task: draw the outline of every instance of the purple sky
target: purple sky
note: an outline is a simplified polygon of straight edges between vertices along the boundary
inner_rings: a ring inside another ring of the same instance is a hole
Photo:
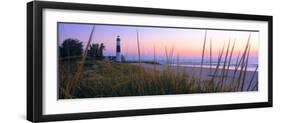
[[[119,35],[121,39],[121,53],[128,59],[134,60],[137,59],[137,42],[136,35],[137,37],[136,29],[140,30],[139,31],[141,55],[142,59],[153,59],[153,47],[155,46],[157,58],[161,59],[165,58],[165,48],[170,49],[174,46],[174,54],[182,59],[195,58],[200,58],[201,56],[205,30],[195,29],[166,28],[148,27],[123,26],[109,25],[95,25],[95,31],[93,37],[92,43],[104,43],[106,48],[104,54],[106,56],[111,55],[115,55],[116,47],[116,37]],[[206,48],[210,48],[208,43],[211,39],[213,42],[213,55],[217,56],[219,51],[224,43],[226,46],[230,38],[233,41],[236,37],[236,45],[234,53],[234,56],[243,50],[247,41],[250,32],[242,31],[209,30],[207,30],[207,41]],[[81,24],[59,23],[58,28],[59,34],[58,36],[60,45],[66,38],[72,38],[77,39],[83,42],[84,46],[88,40],[93,25],[87,24]],[[259,32],[251,32],[251,52],[250,52],[252,61],[257,63],[258,49],[258,42]],[[208,54],[207,50],[205,54]]]

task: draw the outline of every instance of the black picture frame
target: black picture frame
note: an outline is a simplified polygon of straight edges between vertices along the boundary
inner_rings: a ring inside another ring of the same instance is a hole
[[[269,107],[273,107],[272,83],[273,73],[272,75],[273,61],[273,38],[273,16],[257,15],[239,14],[227,13],[207,12],[195,11],[175,10],[165,9],[147,8],[133,7],[117,6],[99,5],[87,4],[73,3],[51,2],[39,1],[35,1],[27,3],[27,120],[34,122],[57,121],[69,120],[88,119],[99,118],[116,117],[159,114],[180,113],[190,112],[209,111],[218,110],[241,109],[250,108]],[[42,73],[43,69],[42,64],[42,27],[42,19],[43,15],[42,10],[46,8],[54,9],[77,10],[96,11],[107,12],[132,13],[158,15],[181,16],[195,17],[214,18],[226,19],[245,20],[251,20],[264,21],[268,22],[268,101],[264,102],[247,103],[235,104],[213,105],[201,106],[181,107],[150,109],[129,110],[117,111],[96,112],[84,113],[59,114],[57,115],[43,115],[42,111],[43,107],[42,102],[43,98],[42,91],[43,86],[42,83]]]

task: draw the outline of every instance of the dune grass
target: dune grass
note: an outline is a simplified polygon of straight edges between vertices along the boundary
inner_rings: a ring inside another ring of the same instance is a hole
[[[76,82],[76,86],[74,87],[74,91],[71,96],[71,98],[82,98],[105,97],[130,96],[151,95],[176,94],[202,93],[212,92],[209,81],[205,81],[210,85],[201,85],[196,83],[198,83],[196,78],[188,76],[184,73],[178,72],[172,72],[169,68],[161,71],[146,69],[137,65],[122,63],[124,64],[113,63],[115,62],[99,61],[96,60],[93,62],[89,59],[85,64],[85,71],[81,75],[80,79]],[[65,96],[63,89],[67,84],[67,81],[72,78],[75,72],[68,72],[72,69],[65,70],[66,67],[72,68],[69,63],[60,63],[60,88],[60,98],[70,98]],[[75,64],[71,64],[72,66],[76,66]]]
[[[176,68],[176,72],[170,68],[172,66],[166,66],[166,69],[160,71],[152,67],[151,69],[144,68],[138,64],[122,63],[116,63],[107,61],[88,59],[85,63],[84,70],[81,74],[80,79],[76,82],[76,86],[72,89],[74,90],[70,97],[66,97],[63,90],[68,81],[72,78],[75,73],[75,66],[76,68],[80,60],[66,61],[60,63],[60,99],[75,98],[83,98],[106,97],[135,96],[148,95],[180,94],[203,93],[230,92],[235,92],[238,85],[238,79],[236,79],[233,85],[229,85],[219,86],[218,82],[219,83],[223,76],[218,77],[214,77],[210,80],[204,80],[199,78],[195,76],[190,76],[184,72],[179,72],[177,65]],[[219,75],[222,70],[216,69],[216,75]],[[247,91],[253,90],[249,84]],[[252,76],[251,83],[252,83],[253,79],[255,75]],[[223,54],[221,51],[221,56]]]

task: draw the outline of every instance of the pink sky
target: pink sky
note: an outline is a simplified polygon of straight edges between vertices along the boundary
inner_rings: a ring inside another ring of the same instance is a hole
[[[196,29],[180,28],[170,28],[148,27],[123,26],[105,25],[95,25],[95,30],[93,39],[93,43],[104,43],[106,48],[104,54],[105,55],[115,55],[116,47],[116,37],[120,34],[121,42],[121,53],[128,59],[134,60],[137,59],[137,37],[136,29],[140,30],[139,31],[139,35],[141,54],[142,59],[149,59],[153,58],[153,47],[155,46],[157,59],[161,59],[165,58],[165,46],[169,51],[174,45],[174,56],[178,56],[182,59],[196,58],[200,58],[202,53],[203,43],[206,30],[207,34],[206,50],[205,54],[209,55],[209,44],[212,39],[212,50],[213,58],[217,56],[219,51],[225,43],[226,47],[230,39],[232,44],[235,38],[236,42],[234,53],[234,57],[238,55],[238,53],[243,51],[247,41],[250,33],[251,33],[251,37],[250,44],[251,44],[250,59],[257,61],[259,42],[259,32],[239,31],[213,30]],[[93,26],[89,24],[75,24],[59,23],[59,44],[61,44],[65,39],[69,38],[73,38],[78,39],[83,42],[85,42],[88,40],[90,32]]]

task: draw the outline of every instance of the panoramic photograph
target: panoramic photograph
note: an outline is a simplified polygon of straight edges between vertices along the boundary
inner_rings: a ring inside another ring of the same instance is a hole
[[[127,25],[120,25],[58,22],[57,24],[58,66],[57,70],[58,74],[58,99],[100,98],[105,97],[141,96],[164,95],[213,93],[242,92],[258,91],[258,76],[259,36],[259,32],[254,30],[211,29],[209,28],[166,27]]]

